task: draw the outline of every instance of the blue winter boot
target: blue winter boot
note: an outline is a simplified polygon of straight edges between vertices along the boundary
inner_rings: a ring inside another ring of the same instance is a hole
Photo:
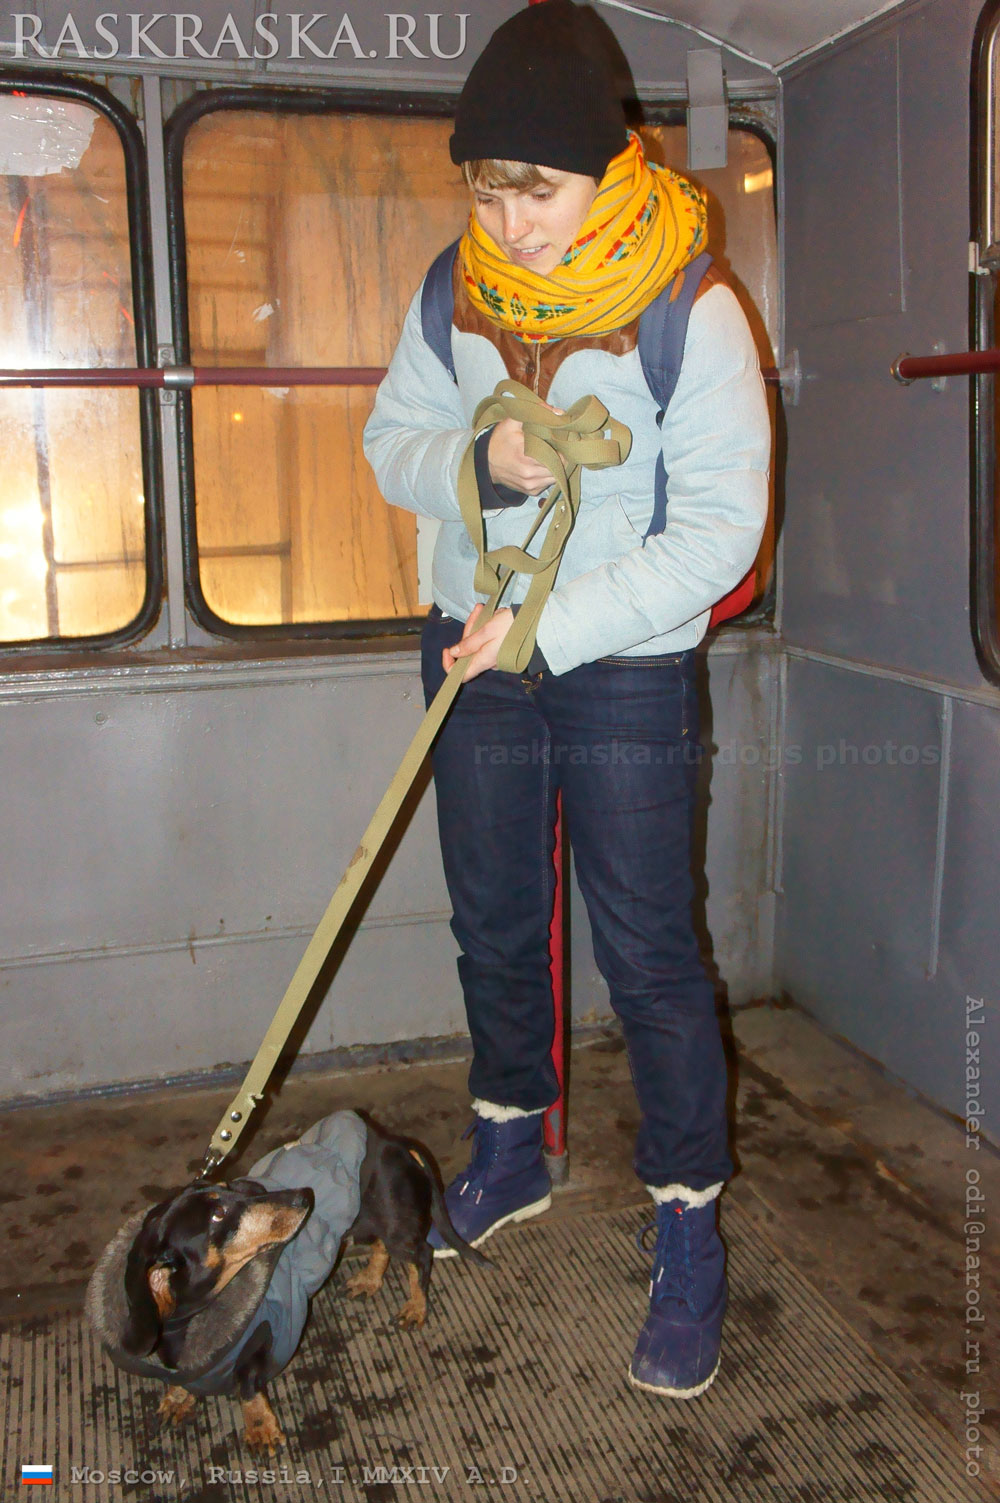
[[[676,1197],[657,1206],[657,1237],[650,1288],[650,1308],[636,1345],[627,1378],[634,1387],[656,1394],[685,1399],[696,1397],[710,1386],[718,1370],[722,1327],[726,1306],[725,1251],[717,1229],[716,1199],[695,1207]]]
[[[475,1133],[473,1153],[467,1169],[459,1173],[445,1191],[445,1201],[454,1228],[465,1241],[476,1247],[504,1224],[530,1218],[546,1210],[551,1204],[551,1184],[542,1149],[543,1113],[499,1121],[478,1115],[468,1131]],[[438,1258],[456,1256],[433,1227],[427,1239]]]

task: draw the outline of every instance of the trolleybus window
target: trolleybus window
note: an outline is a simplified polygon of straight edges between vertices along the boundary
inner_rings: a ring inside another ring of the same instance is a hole
[[[147,590],[146,512],[138,399],[135,390],[11,390],[0,392],[0,451],[4,457],[0,490],[0,643],[111,637],[124,631],[140,615]],[[0,95],[0,368],[137,365],[124,150],[118,130],[99,110],[79,99],[6,88]]]
[[[448,157],[449,120],[325,113],[307,114],[229,110],[206,114],[189,128],[183,151],[183,187],[191,361],[194,365],[385,366],[392,354],[410,298],[434,253],[460,233],[468,213],[468,192]],[[305,623],[384,622],[421,615],[430,604],[428,582],[418,575],[417,519],[382,502],[362,452],[361,433],[375,396],[373,387],[206,389],[192,403],[198,582],[210,625],[260,626]]]

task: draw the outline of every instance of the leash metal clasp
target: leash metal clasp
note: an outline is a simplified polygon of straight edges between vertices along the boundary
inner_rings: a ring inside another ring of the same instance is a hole
[[[210,1178],[222,1163],[224,1155],[216,1149],[210,1147],[205,1154],[202,1166],[196,1178],[196,1183],[203,1182]]]

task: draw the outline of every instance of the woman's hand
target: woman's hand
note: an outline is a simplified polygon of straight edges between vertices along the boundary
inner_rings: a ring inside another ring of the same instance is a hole
[[[458,659],[469,657],[471,661],[465,673],[465,682],[489,669],[495,668],[500,647],[514,620],[514,613],[508,608],[499,609],[481,629],[477,629],[477,623],[485,608],[482,604],[477,604],[473,609],[465,625],[461,640],[452,647],[443,649],[442,661],[445,672],[449,672]]]
[[[547,490],[554,482],[554,477],[546,467],[525,454],[522,422],[506,417],[496,424],[490,436],[487,451],[490,476],[494,483],[501,483],[527,495],[537,495]]]

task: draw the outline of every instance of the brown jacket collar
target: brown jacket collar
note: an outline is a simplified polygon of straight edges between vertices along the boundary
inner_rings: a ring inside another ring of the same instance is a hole
[[[639,318],[608,334],[595,336],[576,336],[539,343],[526,342],[499,326],[473,305],[467,294],[460,266],[460,257],[456,254],[453,272],[454,326],[461,331],[473,333],[485,338],[497,348],[509,376],[525,385],[545,401],[553,379],[559,367],[568,356],[578,350],[598,348],[620,356],[637,347]],[[714,264],[707,269],[695,298],[696,302],[709,287],[725,280]],[[683,270],[674,280],[671,299],[680,293],[684,276]]]

